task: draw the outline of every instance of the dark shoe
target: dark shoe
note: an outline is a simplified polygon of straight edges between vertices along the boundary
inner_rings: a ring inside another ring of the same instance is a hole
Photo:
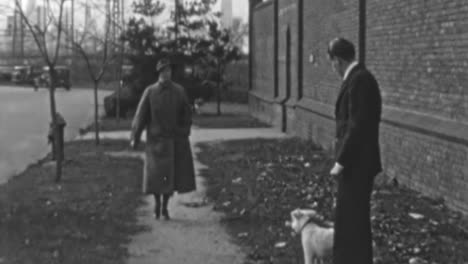
[[[162,215],[163,215],[165,220],[170,220],[170,217],[167,209],[163,209],[162,211]]]
[[[160,218],[161,211],[159,206],[156,206],[155,209],[155,218],[158,219]]]

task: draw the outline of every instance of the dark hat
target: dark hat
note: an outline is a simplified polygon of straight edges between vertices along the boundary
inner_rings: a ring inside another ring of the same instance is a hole
[[[158,61],[156,68],[157,72],[159,72],[163,69],[167,67],[168,67],[172,66],[171,62],[167,59],[162,59]]]

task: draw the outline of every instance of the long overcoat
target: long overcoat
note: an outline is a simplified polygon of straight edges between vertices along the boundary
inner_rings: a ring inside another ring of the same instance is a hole
[[[143,180],[143,192],[150,194],[172,194],[173,192],[184,193],[192,191],[196,189],[193,159],[189,139],[192,120],[191,108],[183,87],[171,81],[158,81],[158,82],[146,88],[139,103],[132,125],[132,138],[138,145],[142,131],[146,129],[147,138],[146,147],[146,156]]]
[[[372,248],[372,235],[370,217],[370,202],[372,189],[375,176],[382,170],[379,145],[379,126],[382,108],[381,96],[378,84],[373,75],[362,65],[358,65],[351,70],[347,78],[343,83],[336,104],[335,112],[336,122],[336,161],[344,167],[343,171],[338,179],[338,189],[335,216],[334,263],[339,264],[357,263],[361,264],[371,264],[373,259]]]

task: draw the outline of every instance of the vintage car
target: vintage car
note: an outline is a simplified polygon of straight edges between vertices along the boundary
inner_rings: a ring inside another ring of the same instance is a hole
[[[70,69],[66,66],[55,66],[55,69],[57,73],[57,78],[55,86],[57,88],[62,87],[66,89],[66,90],[70,90],[71,86],[70,75]],[[44,66],[42,69],[42,73],[36,81],[37,86],[40,87],[49,87],[50,85],[51,80],[48,66]]]
[[[132,73],[133,66],[124,64],[121,69],[122,73],[119,85],[121,85],[121,89],[119,94],[119,87],[115,87],[115,91],[110,95],[109,95],[104,98],[104,109],[107,117],[115,117],[117,114],[117,107],[120,107],[120,115],[124,117],[130,114],[132,109],[138,104],[138,97],[131,88],[130,85],[132,85],[130,81],[130,77]]]
[[[35,85],[35,79],[39,77],[41,75],[41,71],[40,67],[28,65],[18,65],[13,67],[13,70],[11,74],[11,81],[16,84],[26,84]]]
[[[7,65],[0,65],[0,81],[5,82],[10,82],[12,78],[13,66]]]

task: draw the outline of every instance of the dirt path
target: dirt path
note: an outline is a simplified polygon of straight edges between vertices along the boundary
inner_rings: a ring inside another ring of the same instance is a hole
[[[205,187],[202,178],[197,176],[197,191],[189,194],[175,195],[169,205],[172,221],[154,220],[153,215],[154,200],[149,196],[145,197],[147,205],[139,209],[138,217],[140,224],[147,226],[149,230],[132,238],[129,248],[130,256],[127,264],[182,264],[186,263],[195,264],[242,264],[245,257],[240,248],[233,244],[231,240],[219,222],[222,215],[212,210],[212,205],[204,203],[205,194]],[[199,129],[195,128],[192,133],[191,140],[195,157],[198,150],[195,145],[200,142],[252,138],[271,138],[284,137],[284,135],[272,129]],[[112,132],[103,136],[110,138],[128,138],[128,132]],[[195,158],[195,166],[197,173],[204,167]]]

